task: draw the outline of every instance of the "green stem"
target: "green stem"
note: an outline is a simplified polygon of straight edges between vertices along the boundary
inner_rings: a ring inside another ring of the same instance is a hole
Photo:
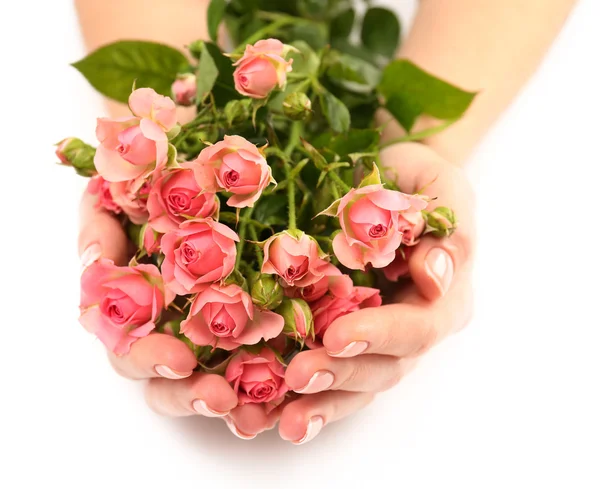
[[[288,208],[289,222],[288,226],[291,231],[297,229],[296,216],[295,195],[296,187],[294,179],[291,176],[291,165],[290,163],[291,157],[295,148],[299,143],[302,126],[300,122],[294,122],[291,127],[288,142],[284,150],[284,167],[287,181],[288,203]]]
[[[235,268],[238,269],[241,262],[246,239],[246,235],[247,231],[248,223],[251,218],[254,209],[253,207],[249,207],[245,209],[241,218],[241,223],[239,233],[239,241],[237,247],[237,252]]]
[[[263,254],[261,250],[258,245],[254,245],[255,249],[255,253],[258,262],[259,270],[262,265],[264,259]],[[258,242],[259,240],[257,232],[254,226],[250,224],[249,231],[251,239],[255,242]]]
[[[333,180],[337,185],[339,185],[342,190],[346,193],[350,191],[351,187],[343,181],[339,175],[334,171],[327,172],[327,176]]]
[[[449,127],[459,119],[451,119],[437,126],[418,132],[410,134],[407,134],[403,136],[389,140],[379,145],[379,149],[381,150],[390,146],[401,143],[415,141],[419,141],[427,138],[437,134],[441,132]]]
[[[285,16],[287,17],[282,17],[272,23],[257,31],[246,39],[235,49],[234,53],[242,53],[248,44],[253,44],[258,41],[267,37],[278,30],[280,28],[293,23],[298,20],[294,17],[289,17]]]

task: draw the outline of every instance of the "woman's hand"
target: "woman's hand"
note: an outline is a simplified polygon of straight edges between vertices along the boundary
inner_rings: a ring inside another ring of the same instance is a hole
[[[367,309],[339,318],[330,325],[323,338],[324,348],[300,353],[291,362],[286,373],[286,383],[298,393],[309,394],[289,403],[282,412],[279,428],[281,437],[297,444],[308,441],[318,434],[323,425],[340,419],[367,405],[376,394],[397,384],[423,354],[450,333],[459,330],[469,322],[472,307],[471,275],[474,234],[473,214],[474,198],[463,171],[449,163],[428,147],[417,143],[406,143],[390,147],[381,153],[383,165],[397,181],[402,191],[410,193],[423,189],[425,194],[436,198],[429,207],[447,206],[455,211],[459,221],[458,229],[450,238],[440,239],[428,236],[420,241],[408,258],[408,266],[413,283],[396,291],[392,304],[375,309]]]
[[[146,397],[149,406],[158,413],[169,416],[203,415],[209,417],[221,417],[236,436],[245,439],[252,439],[259,433],[274,426],[278,418],[277,410],[267,415],[261,407],[252,405],[237,407],[237,396],[223,376],[194,372],[198,362],[191,350],[181,341],[168,335],[155,333],[140,339],[133,344],[129,353],[121,356],[109,353],[110,362],[118,373],[127,378],[137,380],[147,380]],[[119,222],[109,214],[95,207],[95,197],[86,192],[81,203],[81,223],[79,239],[79,249],[83,267],[87,266],[101,257],[111,259],[118,265],[126,265],[128,261],[128,240]]]

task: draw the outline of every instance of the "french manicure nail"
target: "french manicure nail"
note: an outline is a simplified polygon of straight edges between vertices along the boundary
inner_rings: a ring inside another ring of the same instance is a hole
[[[300,440],[291,442],[296,445],[301,445],[307,443],[316,437],[322,429],[324,425],[324,421],[323,417],[319,416],[315,416],[310,419],[308,423],[306,432],[304,436]]]
[[[227,417],[223,418],[226,424],[232,433],[239,438],[243,440],[250,440],[254,439],[257,435],[256,434],[252,435],[249,435],[244,433],[239,430],[233,421],[228,415]]]
[[[102,250],[98,243],[92,243],[84,250],[81,256],[81,264],[84,269],[88,267],[97,260],[101,257]]]
[[[162,377],[173,380],[177,380],[186,378],[190,376],[193,372],[178,372],[165,365],[156,365],[154,368],[156,373]]]
[[[442,296],[446,293],[450,286],[453,277],[454,269],[454,265],[451,257],[446,251],[440,248],[434,248],[428,252],[425,261],[425,270],[428,276],[432,279],[439,289]]]
[[[299,389],[293,390],[297,393],[302,394],[312,394],[326,390],[333,385],[335,379],[334,375],[329,371],[324,370],[316,372],[305,386]]]
[[[197,399],[192,402],[193,409],[199,414],[208,417],[224,417],[228,415],[229,411],[225,412],[221,412],[211,409],[203,399]]]
[[[341,350],[337,352],[327,352],[329,356],[340,358],[348,358],[356,356],[364,352],[368,347],[369,343],[365,341],[354,341],[349,344]]]

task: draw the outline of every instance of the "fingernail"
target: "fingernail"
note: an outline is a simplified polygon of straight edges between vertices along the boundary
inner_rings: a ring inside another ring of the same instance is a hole
[[[323,417],[319,416],[315,416],[310,419],[308,423],[306,432],[304,436],[300,440],[291,442],[296,445],[301,445],[307,443],[316,437],[324,426],[324,421]]]
[[[425,270],[428,275],[435,283],[443,296],[448,291],[453,277],[454,269],[454,265],[451,257],[446,251],[440,248],[434,248],[428,252],[425,261]]]
[[[212,409],[208,406],[206,402],[200,399],[197,399],[192,402],[193,409],[199,414],[208,417],[224,417],[228,415],[230,411],[224,412],[220,412]]]
[[[97,260],[101,257],[101,246],[97,243],[92,243],[84,250],[81,256],[81,264],[84,269],[88,267]]]
[[[183,379],[189,377],[192,373],[191,371],[186,373],[180,372],[175,371],[169,367],[165,365],[156,365],[154,368],[157,374],[163,377],[168,379],[175,380]]]
[[[233,421],[228,415],[227,417],[223,418],[226,424],[232,433],[239,438],[243,440],[250,440],[254,439],[257,435],[256,434],[252,435],[249,435],[244,433],[239,430]]]
[[[365,341],[354,341],[341,350],[337,352],[327,352],[329,356],[340,358],[348,358],[356,356],[364,352],[368,347],[369,343]]]
[[[329,371],[323,370],[315,373],[303,388],[293,390],[297,393],[302,394],[312,394],[323,391],[331,387],[335,379],[334,375]]]

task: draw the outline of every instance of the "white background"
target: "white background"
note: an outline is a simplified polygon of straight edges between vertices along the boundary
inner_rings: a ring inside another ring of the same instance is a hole
[[[61,487],[101,488],[252,487],[344,487],[467,488],[600,487],[600,311],[599,154],[600,75],[598,65],[600,3],[596,0],[582,1],[536,76],[472,158],[471,175],[478,192],[480,235],[475,318],[469,328],[434,350],[416,372],[361,413],[326,429],[310,444],[297,448],[280,440],[274,431],[249,442],[235,439],[221,421],[201,419],[168,420],[152,414],[145,406],[140,386],[122,379],[111,371],[99,342],[84,332],[77,322],[79,264],[76,255],[77,202],[84,183],[69,170],[55,166],[51,144],[71,134],[93,141],[94,120],[103,110],[100,99],[69,64],[83,56],[71,1],[26,1],[3,7],[0,51],[2,63],[0,121],[2,138],[0,280],[2,313],[0,411],[0,488]],[[410,2],[398,2],[406,14],[415,8]]]

